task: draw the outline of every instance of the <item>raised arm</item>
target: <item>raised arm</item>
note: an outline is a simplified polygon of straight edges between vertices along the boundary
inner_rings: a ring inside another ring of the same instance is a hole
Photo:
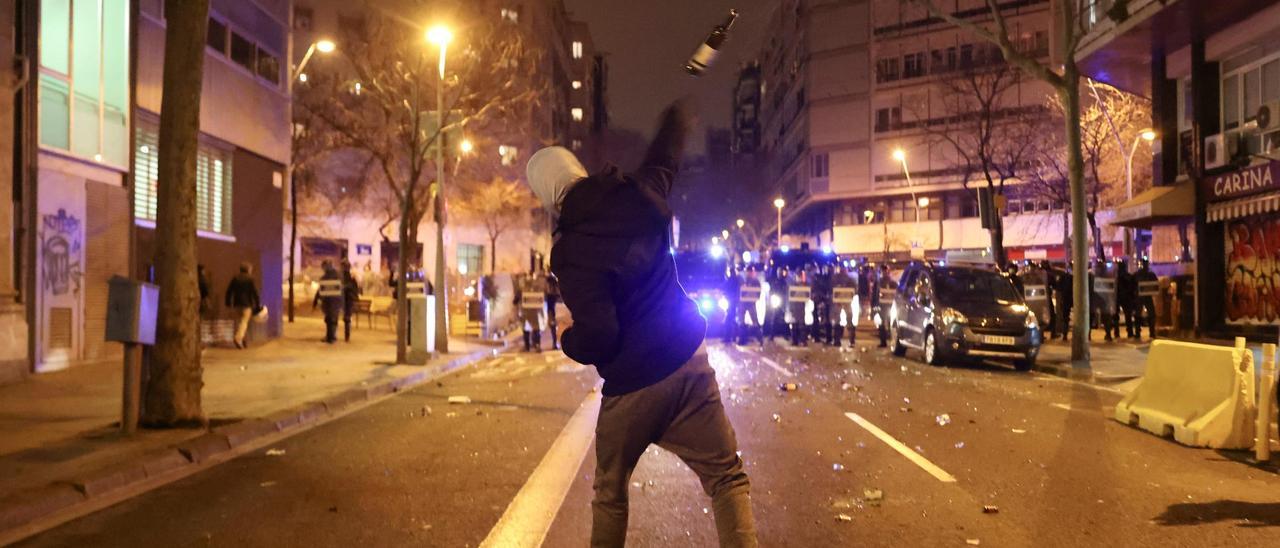
[[[640,183],[648,186],[664,198],[668,196],[679,168],[689,130],[690,123],[687,108],[681,100],[669,106],[663,113],[658,131],[650,145],[643,162],[635,174]]]

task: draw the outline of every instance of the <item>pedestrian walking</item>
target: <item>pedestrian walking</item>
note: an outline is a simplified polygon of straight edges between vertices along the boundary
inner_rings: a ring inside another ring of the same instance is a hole
[[[857,297],[858,283],[850,273],[850,269],[836,267],[836,272],[832,279],[832,319],[835,323],[833,327],[833,334],[826,343],[841,348],[843,344],[843,337],[845,329],[849,329],[851,347],[856,345],[856,329],[859,315],[854,301]]]
[[[224,299],[224,305],[236,310],[236,325],[233,338],[233,342],[237,348],[243,349],[247,347],[245,340],[250,319],[261,308],[259,295],[252,274],[253,267],[250,263],[245,262],[240,265],[239,272],[230,282],[225,292]]]
[[[719,389],[703,343],[706,325],[695,303],[683,292],[676,274],[669,229],[672,215],[668,200],[689,125],[681,108],[675,105],[664,113],[662,124],[639,170],[625,175],[612,166],[590,177],[571,151],[559,146],[540,150],[529,160],[527,177],[535,193],[556,222],[557,239],[551,254],[551,267],[561,282],[561,291],[575,323],[563,335],[564,353],[579,363],[594,365],[604,379],[603,399],[596,429],[596,467],[591,546],[599,547],[624,546],[628,520],[628,490],[633,469],[650,444],[657,444],[678,456],[698,475],[704,490],[711,498],[720,546],[757,546],[749,492],[749,481],[738,454],[734,431],[723,409]]]
[[[336,334],[339,318],[343,310],[343,284],[341,276],[331,263],[327,260],[322,263],[323,274],[318,283],[319,287],[313,302],[313,310],[319,306],[323,313],[326,330],[324,342],[330,344],[336,342]]]
[[[356,305],[360,298],[361,294],[361,288],[359,283],[354,277],[352,271],[352,266],[348,260],[344,259],[342,262],[342,271],[341,275],[342,281],[343,312],[342,316],[344,328],[344,341],[349,342],[351,338],[351,328],[352,318]]]
[[[558,331],[558,326],[556,314],[556,309],[561,297],[558,280],[553,273],[547,272],[545,276],[545,281],[546,291],[545,295],[546,303],[546,315],[549,333],[551,340],[551,346],[553,350],[559,350]]]
[[[759,302],[762,297],[762,287],[756,267],[752,265],[747,268],[745,277],[740,285],[738,293],[740,310],[734,315],[734,323],[738,325],[737,329],[739,343],[744,345],[748,343],[753,330],[759,330],[759,341],[762,347],[764,343],[764,331],[758,311]],[[749,318],[752,324],[748,325],[743,318]]]

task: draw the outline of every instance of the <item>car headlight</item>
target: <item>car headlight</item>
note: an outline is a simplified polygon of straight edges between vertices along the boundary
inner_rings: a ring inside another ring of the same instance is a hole
[[[956,309],[948,307],[943,310],[941,317],[943,324],[948,326],[954,324],[962,324],[967,322],[967,317]]]
[[[782,302],[781,299],[778,295],[771,295],[769,300],[771,308],[775,308],[775,309],[780,307]]]
[[[1026,315],[1024,324],[1026,328],[1038,328],[1039,326],[1037,317],[1033,311],[1028,310]]]
[[[700,306],[701,310],[705,313],[709,313],[714,306],[712,299],[708,297],[702,297],[700,300]]]
[[[726,297],[720,297],[717,304],[719,308],[723,312],[727,312],[730,303]]]

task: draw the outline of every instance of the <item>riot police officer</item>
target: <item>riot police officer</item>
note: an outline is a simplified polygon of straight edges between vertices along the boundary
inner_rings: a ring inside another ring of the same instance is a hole
[[[807,310],[812,294],[812,288],[809,284],[806,270],[798,268],[791,276],[787,284],[787,307],[786,316],[790,328],[791,342],[793,346],[807,345],[808,337],[806,330]]]
[[[1094,262],[1093,267],[1088,274],[1088,280],[1090,295],[1090,317],[1103,327],[1104,333],[1104,339],[1108,342],[1112,341],[1112,321],[1115,309],[1115,279],[1107,276],[1105,263],[1101,258]]]
[[[850,276],[851,269],[837,267],[831,282],[832,289],[831,316],[830,320],[834,323],[833,327],[834,331],[833,336],[829,336],[827,343],[841,348],[845,327],[849,328],[851,346],[856,345],[856,331],[858,320],[858,311],[855,307],[855,301],[858,290],[858,283],[853,276]]]
[[[1073,275],[1071,271],[1066,269],[1055,269],[1054,282],[1054,289],[1056,316],[1054,326],[1055,330],[1053,337],[1061,337],[1064,341],[1069,338],[1072,309],[1074,305],[1074,294]]]
[[[728,344],[735,340],[741,319],[741,311],[739,310],[740,292],[742,285],[742,279],[735,265],[729,272],[725,279],[723,287],[723,294],[727,304],[723,328],[723,341]]]
[[[893,305],[893,300],[896,294],[896,287],[890,275],[888,264],[881,264],[879,270],[879,274],[875,277],[872,292],[876,299],[877,310],[880,320],[878,328],[879,341],[879,347],[884,348],[888,346],[889,328],[889,313]]]
[[[357,303],[361,294],[361,290],[359,284],[352,274],[351,263],[345,259],[342,262],[342,273],[343,313],[342,317],[344,326],[344,340],[349,342],[351,337],[351,329],[352,317]]]
[[[515,304],[520,310],[520,320],[522,324],[524,344],[524,352],[535,350],[541,353],[541,333],[546,304],[546,287],[545,280],[532,271],[521,280],[516,286]]]
[[[324,342],[330,344],[336,342],[336,334],[339,317],[343,310],[343,283],[338,272],[329,261],[323,261],[322,266],[324,273],[319,282],[319,287],[313,302],[313,309],[318,306],[322,307],[326,329]]]
[[[1141,339],[1141,328],[1144,323],[1148,328],[1150,338],[1155,339],[1156,333],[1156,317],[1155,298],[1159,295],[1160,289],[1159,280],[1155,273],[1150,270],[1149,259],[1143,258],[1140,263],[1140,268],[1135,277],[1137,284],[1137,312],[1143,317],[1135,331],[1137,338]]]
[[[821,265],[812,278],[812,290],[811,299],[814,304],[812,334],[813,341],[824,342],[830,344],[832,333],[833,306],[831,265]]]
[[[1140,328],[1136,323],[1136,308],[1138,296],[1138,287],[1136,278],[1129,272],[1127,260],[1120,262],[1117,267],[1116,286],[1116,303],[1118,312],[1116,320],[1117,325],[1122,317],[1125,323],[1127,337],[1132,338],[1136,337]],[[1117,326],[1117,337],[1119,335]]]
[[[766,317],[764,321],[767,339],[771,342],[778,333],[786,329],[785,317],[788,306],[787,302],[788,296],[788,286],[790,275],[786,266],[774,271],[774,276],[769,280],[770,288],[770,300],[766,309]],[[774,298],[777,298],[778,306],[774,306]],[[783,337],[789,337],[788,333]]]
[[[746,268],[746,276],[742,279],[738,289],[738,299],[739,307],[733,318],[737,333],[739,344],[747,344],[753,328],[760,330],[759,339],[762,346],[764,341],[764,332],[757,308],[762,295],[762,287],[756,270],[754,266]],[[750,318],[751,322],[749,326],[744,322],[744,316]]]

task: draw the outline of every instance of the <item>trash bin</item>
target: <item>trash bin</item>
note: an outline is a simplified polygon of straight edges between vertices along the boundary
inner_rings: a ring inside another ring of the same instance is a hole
[[[409,350],[408,355],[409,364],[420,365],[426,365],[435,349],[434,324],[434,297],[420,293],[412,293],[406,296],[408,302],[407,333]]]

